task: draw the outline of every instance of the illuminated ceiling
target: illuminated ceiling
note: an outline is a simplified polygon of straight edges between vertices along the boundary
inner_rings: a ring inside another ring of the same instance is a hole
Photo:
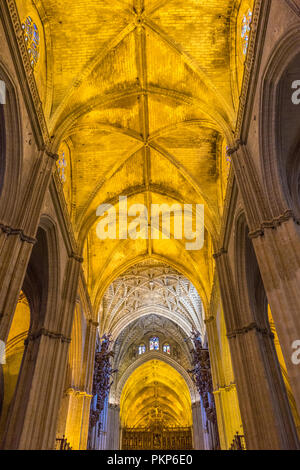
[[[205,334],[204,315],[202,303],[195,287],[183,276],[178,272],[166,265],[149,260],[138,264],[128,270],[113,282],[105,293],[101,303],[100,312],[100,323],[102,333],[110,331],[115,339],[122,330],[126,326],[134,320],[152,314],[157,314],[175,322],[185,333],[186,337],[190,336],[193,329],[198,330],[204,339]]]
[[[208,310],[215,275],[212,254],[216,247],[219,234],[228,174],[225,144],[231,144],[236,123],[245,56],[241,39],[242,18],[253,5],[252,0],[17,0],[21,22],[30,15],[40,31],[39,59],[35,67],[35,76],[52,142],[52,150],[58,153],[65,170],[64,194],[79,249],[84,258],[84,268],[88,289],[95,312],[99,312],[100,329],[122,339],[116,358],[124,380],[135,365],[126,353],[143,329],[150,332],[147,322],[155,317],[153,328],[161,332],[164,326],[173,343],[183,344],[183,335],[188,336],[193,326],[205,336],[204,315]],[[121,399],[121,424],[126,427],[147,426],[157,416],[167,425],[188,426],[192,424],[190,391],[184,378],[189,364],[189,352],[186,343],[182,348],[182,360],[167,363],[147,356],[145,363],[133,370],[123,389]],[[150,213],[151,204],[203,204],[205,209],[205,242],[202,251],[187,251],[183,240],[101,240],[96,235],[97,216],[95,211],[100,204],[111,203],[118,209],[119,196],[128,196],[128,205],[144,204]],[[114,390],[117,403],[121,392]]]
[[[252,6],[253,0],[71,0],[17,0],[21,22],[30,14],[40,29],[40,58],[34,70],[54,150],[60,152],[65,151],[67,164],[64,188],[74,230],[85,259],[84,267],[91,299],[97,312],[103,294],[111,282],[132,265],[147,258],[167,263],[190,279],[199,292],[205,308],[208,304],[214,275],[212,252],[220,229],[227,174],[224,144],[231,141],[236,120],[244,59],[240,40],[243,14]],[[152,203],[205,204],[205,245],[201,251],[186,251],[181,240],[99,240],[96,235],[96,209],[101,203],[108,202],[117,205],[119,195],[128,195],[128,204],[143,203],[148,209]]]
[[[124,386],[121,398],[120,410],[121,424],[122,427],[147,427],[158,417],[160,422],[164,423],[165,426],[173,426],[188,427],[192,425],[192,421],[191,400],[188,388],[184,380],[178,372],[170,366],[158,360],[151,360],[136,369],[129,378]]]
[[[114,344],[114,353],[113,369],[117,370],[114,377],[109,399],[111,403],[119,404],[122,391],[126,382],[134,370],[143,364],[154,359],[165,363],[176,369],[178,373],[183,376],[188,385],[192,402],[196,402],[198,394],[195,385],[187,371],[193,369],[191,351],[193,348],[193,343],[186,333],[182,330],[178,324],[162,316],[155,314],[151,314],[140,318],[128,324],[119,335]],[[150,350],[150,341],[153,336],[159,337],[159,350]],[[169,353],[162,348],[166,344],[170,345],[170,349]],[[140,354],[139,345],[144,345],[145,351]]]

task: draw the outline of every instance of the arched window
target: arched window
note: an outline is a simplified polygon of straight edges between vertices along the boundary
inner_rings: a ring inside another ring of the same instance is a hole
[[[145,344],[140,344],[138,348],[138,354],[141,355],[145,353],[146,352],[146,348]]]
[[[166,342],[163,346],[163,352],[170,355],[171,351],[170,345],[167,343]]]
[[[241,35],[242,41],[243,54],[246,55],[247,53],[249,41],[250,32],[252,19],[252,11],[249,9],[247,13],[243,16],[242,25]]]
[[[150,345],[150,350],[153,350],[158,351],[159,349],[159,338],[157,336],[153,336],[155,337],[150,338],[149,347]]]
[[[35,24],[29,15],[22,24],[22,28],[30,60],[31,66],[34,68],[38,61],[39,57],[40,38],[38,28],[36,24]]]

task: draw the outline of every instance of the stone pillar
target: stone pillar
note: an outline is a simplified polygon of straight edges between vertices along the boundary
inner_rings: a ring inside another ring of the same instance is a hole
[[[73,254],[69,260],[65,275],[65,283],[62,295],[61,308],[59,312],[58,331],[54,332],[42,327],[38,331],[32,332],[28,337],[21,370],[13,402],[10,411],[3,440],[0,446],[4,449],[54,449],[59,408],[64,386],[67,366],[68,354],[76,297],[81,259]],[[54,313],[47,311],[45,321],[49,321],[49,316],[53,318]]]
[[[73,450],[86,449],[87,439],[87,433],[89,412],[92,395],[88,395],[85,391],[81,391],[70,388],[66,391],[66,395],[64,399],[64,408],[67,408],[67,415],[64,429],[59,429],[59,436],[61,437],[64,435],[71,446]]]
[[[204,443],[204,439],[203,432],[204,434],[202,419],[201,403],[199,401],[192,404],[193,429],[193,438],[194,450],[204,450],[205,448]]]
[[[83,359],[83,366],[81,382],[85,385],[86,395],[84,399],[83,409],[82,426],[80,444],[79,448],[83,450],[87,449],[88,435],[89,431],[89,427],[90,411],[92,395],[93,378],[95,359],[96,335],[98,326],[98,322],[93,321],[89,319],[87,326]]]
[[[121,445],[120,440],[120,409],[119,405],[108,403],[107,432],[108,436],[107,441],[107,450],[119,450]]]
[[[66,390],[61,401],[58,424],[56,435],[59,438],[65,437],[74,450],[86,450],[87,446],[89,426],[90,409],[92,396],[92,381],[94,362],[94,357],[96,334],[98,323],[89,320],[87,324],[80,381],[78,384],[72,384],[68,376],[65,387]]]
[[[82,422],[80,439],[79,444],[79,450],[87,450],[88,433],[89,427],[89,420],[91,403],[92,395],[90,395],[84,394],[83,400],[82,415]]]
[[[286,201],[279,195],[267,195],[259,180],[251,158],[245,145],[238,142],[237,147],[231,150],[236,180],[243,199],[247,220],[250,232],[249,236],[252,240],[265,290],[271,310],[287,369],[289,379],[298,410],[300,415],[300,366],[292,359],[294,351],[293,346],[294,342],[300,339],[300,298],[299,294],[300,276],[300,222]]]
[[[244,433],[240,412],[236,387],[234,383],[221,387],[214,391],[214,394],[218,419],[218,425],[220,441],[221,450],[228,450],[232,443],[236,434],[243,435]]]
[[[205,320],[207,330],[208,342],[210,354],[212,375],[214,387],[214,395],[216,407],[218,429],[221,449],[228,450],[237,432],[242,435],[243,431],[238,400],[232,368],[232,364],[230,360],[230,352],[227,337],[219,337],[217,323],[214,315]],[[218,292],[216,304],[212,310],[216,316],[217,309],[220,309],[220,324],[222,320],[221,316],[223,313],[220,304],[219,294]],[[222,348],[222,355],[221,352],[221,341],[223,341]]]
[[[299,294],[300,278],[300,227],[287,215],[287,220],[283,220],[273,229],[265,229],[258,237],[256,233],[250,233],[261,273],[266,293],[271,310],[279,340],[285,361],[290,384],[297,406],[298,414],[300,414],[300,366],[297,360],[293,359],[293,355],[296,351],[292,348],[295,341],[300,341],[300,298]]]
[[[222,300],[234,371],[247,447],[249,450],[258,449],[297,449],[299,444],[285,390],[278,363],[276,367],[276,354],[272,338],[268,331],[264,331],[254,320],[249,324],[243,324],[237,300],[237,296],[229,263],[227,253],[223,250],[215,256],[217,266]]]
[[[1,259],[0,268],[0,339],[6,343],[9,332],[14,312],[16,307],[33,246],[35,242],[35,237],[39,222],[41,209],[50,180],[53,166],[57,158],[57,156],[48,152],[41,152],[34,165],[27,189],[24,195],[19,216],[11,221],[10,225],[0,222],[0,255]]]

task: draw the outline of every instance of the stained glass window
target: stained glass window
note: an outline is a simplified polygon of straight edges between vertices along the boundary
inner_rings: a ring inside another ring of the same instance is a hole
[[[158,351],[159,349],[159,338],[155,336],[151,338],[149,343],[150,345],[150,350],[153,350]]]
[[[146,348],[145,344],[141,344],[140,346],[139,344],[138,350],[138,354],[141,355],[145,353],[146,352]]]
[[[64,151],[60,151],[58,155],[59,157],[57,163],[58,170],[60,178],[62,183],[65,183],[66,181],[66,171],[67,163],[65,153]]]
[[[169,354],[170,354],[171,351],[170,346],[167,342],[166,344],[164,344],[163,348],[163,352]]]
[[[249,41],[250,32],[252,19],[252,11],[249,9],[247,13],[244,16],[242,22],[242,29],[241,33],[242,41],[243,54],[246,55],[248,47]]]
[[[22,28],[30,60],[31,66],[34,68],[38,61],[39,56],[40,38],[38,28],[29,15],[22,24]]]

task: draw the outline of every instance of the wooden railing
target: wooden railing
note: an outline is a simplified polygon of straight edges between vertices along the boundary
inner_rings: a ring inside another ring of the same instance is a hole
[[[241,451],[246,450],[245,438],[243,435],[239,435],[238,432],[236,434],[229,450],[236,451]]]
[[[56,443],[55,450],[64,450],[62,451],[72,450],[72,448],[67,440],[63,434],[63,437],[61,438],[56,438]]]

